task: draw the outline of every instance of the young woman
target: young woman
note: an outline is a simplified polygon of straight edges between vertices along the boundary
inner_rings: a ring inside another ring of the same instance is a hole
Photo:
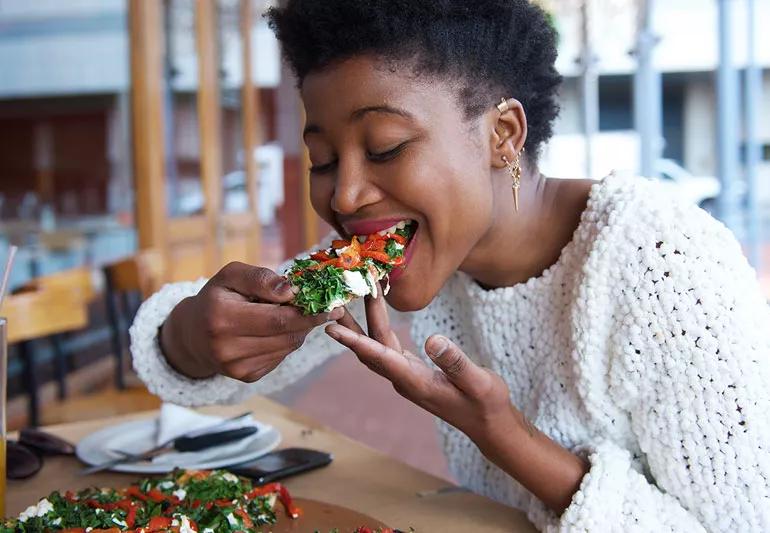
[[[730,232],[700,209],[668,198],[649,180],[608,177],[599,182],[545,178],[536,164],[558,110],[555,35],[545,14],[527,0],[291,0],[268,15],[298,80],[307,115],[304,137],[312,159],[311,193],[314,209],[344,237],[375,232],[405,219],[417,226],[406,252],[406,264],[385,299],[392,308],[413,313],[413,337],[426,348],[427,360],[403,351],[390,328],[384,298],[366,298],[366,333],[354,308],[308,317],[289,305],[294,295],[282,274],[238,263],[226,266],[210,280],[168,285],[144,304],[131,330],[135,367],[152,391],[166,400],[189,405],[237,401],[250,393],[277,390],[322,362],[342,345],[351,348],[366,366],[390,380],[397,392],[436,415],[452,472],[465,487],[525,510],[538,528],[603,531],[770,531],[770,317],[754,275]]]

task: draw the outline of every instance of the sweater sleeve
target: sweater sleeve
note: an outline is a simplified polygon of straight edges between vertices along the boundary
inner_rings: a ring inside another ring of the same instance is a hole
[[[631,451],[621,443],[598,439],[587,446],[590,469],[568,508],[558,520],[554,516],[546,528],[576,531],[770,531],[770,314],[754,274],[732,233],[699,208],[671,204],[635,213],[618,260],[621,281],[614,283],[618,304],[606,378],[611,401],[622,408],[640,449]]]
[[[159,347],[158,330],[175,306],[184,299],[199,292],[207,280],[201,279],[195,282],[183,282],[168,284],[142,304],[130,329],[131,351],[135,370],[150,391],[165,401],[187,406],[236,403],[255,393],[266,394],[277,391],[299,379],[334,355],[342,351],[339,345],[324,334],[323,327],[316,328],[308,335],[303,346],[285,358],[281,364],[257,382],[247,383],[221,375],[206,379],[191,379],[177,372],[168,364]],[[346,306],[360,323],[364,314],[362,302],[358,298]],[[278,270],[279,274],[284,272],[291,262],[285,262]]]

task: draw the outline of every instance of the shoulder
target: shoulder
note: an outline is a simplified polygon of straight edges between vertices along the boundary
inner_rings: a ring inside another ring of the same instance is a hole
[[[695,205],[677,198],[656,181],[638,177],[630,178],[610,176],[597,186],[591,197],[593,216],[599,226],[608,226],[606,247],[610,249],[617,265],[636,266],[644,269],[667,268],[670,276],[673,270],[693,275],[693,268],[702,271],[728,264],[753,277],[753,273],[744,256],[740,245],[731,231],[708,213]]]

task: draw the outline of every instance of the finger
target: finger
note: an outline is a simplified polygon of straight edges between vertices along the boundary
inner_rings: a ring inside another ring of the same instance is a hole
[[[303,315],[300,310],[292,306],[283,306],[245,302],[235,302],[233,307],[229,308],[229,312],[233,319],[228,332],[234,335],[269,337],[294,332],[307,332],[318,326],[327,322],[340,319],[344,315],[344,310],[340,308],[336,309],[329,313],[323,313],[316,315]]]
[[[447,338],[440,335],[433,335],[425,342],[425,351],[431,359],[444,373],[455,386],[470,396],[476,396],[482,390],[488,379],[487,373],[480,367],[471,361],[463,351]]]
[[[243,359],[258,358],[263,354],[268,354],[280,352],[285,353],[290,353],[300,348],[304,343],[307,333],[302,331],[288,333],[270,337],[231,337],[212,341],[212,351],[214,358],[222,364],[229,364]]]
[[[222,370],[224,374],[235,379],[252,382],[265,375],[280,364],[291,352],[279,351],[274,353],[262,354],[249,358],[239,360],[222,365]]]
[[[392,382],[405,391],[416,391],[428,386],[433,374],[424,364],[415,365],[415,361],[410,360],[408,355],[398,352],[369,337],[346,328],[337,324],[331,324],[326,327],[327,334],[337,341],[355,352],[358,358],[368,367]]]
[[[352,315],[347,308],[344,308],[344,314],[341,318],[337,320],[337,323],[362,335],[366,334],[363,329]]]
[[[215,277],[227,288],[249,299],[262,302],[275,303],[286,303],[292,300],[294,296],[290,284],[286,278],[267,268],[254,266],[238,262],[233,262],[226,265]]]
[[[369,336],[374,339],[401,353],[401,344],[397,337],[391,328],[386,304],[379,284],[374,284],[377,288],[378,292],[377,298],[371,297],[367,297],[365,301],[366,319]]]

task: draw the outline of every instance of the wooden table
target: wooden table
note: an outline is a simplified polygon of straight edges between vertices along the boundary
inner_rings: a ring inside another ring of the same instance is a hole
[[[277,427],[284,437],[281,447],[300,446],[332,452],[335,460],[327,467],[286,480],[285,484],[294,495],[341,505],[369,515],[391,526],[405,530],[412,526],[418,533],[532,532],[536,531],[522,512],[468,492],[453,492],[421,497],[416,492],[447,487],[446,481],[413,468],[367,447],[281,405],[262,397],[256,396],[237,406],[205,408],[200,411],[212,414],[233,415],[251,409],[256,418]],[[9,481],[7,489],[7,514],[12,517],[53,490],[79,489],[91,486],[125,486],[137,478],[137,474],[103,473],[82,477],[76,474],[82,466],[77,460],[67,457],[48,457],[41,473],[25,481]],[[153,416],[153,411],[122,417],[54,426],[45,429],[74,442],[105,426],[128,420]],[[403,429],[404,438],[409,439],[408,429]]]

